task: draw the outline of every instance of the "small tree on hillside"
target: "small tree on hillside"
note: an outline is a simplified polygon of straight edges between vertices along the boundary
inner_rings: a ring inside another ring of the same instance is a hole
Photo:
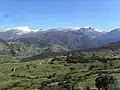
[[[13,50],[10,51],[13,56],[17,55],[15,54],[17,53]]]
[[[105,75],[100,75],[100,76],[96,78],[95,83],[95,84],[98,89],[98,90],[102,89],[103,90],[116,90],[115,87],[116,89],[117,79],[115,78],[110,74],[103,74]]]

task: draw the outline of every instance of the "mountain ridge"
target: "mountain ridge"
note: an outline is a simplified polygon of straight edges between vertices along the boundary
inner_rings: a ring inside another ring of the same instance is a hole
[[[115,29],[109,32],[102,32],[97,30],[92,27],[88,26],[83,28],[74,27],[76,28],[57,28],[46,30],[40,29],[35,31],[30,29],[29,27],[26,26],[22,27],[18,27],[6,29],[4,32],[0,32],[0,39],[1,39],[7,42],[18,42],[20,45],[21,41],[25,45],[33,46],[34,48],[38,48],[39,50],[40,51],[35,53],[42,53],[47,51],[52,52],[50,51],[56,52],[65,51],[71,51],[78,50],[87,49],[95,47],[98,47],[107,44],[115,42],[120,41],[120,35],[119,37],[120,32],[119,28],[117,29]]]

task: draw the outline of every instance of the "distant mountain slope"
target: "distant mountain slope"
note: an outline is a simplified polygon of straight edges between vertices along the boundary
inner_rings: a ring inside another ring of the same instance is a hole
[[[95,49],[96,50],[103,50],[101,49],[106,50],[114,50],[112,51],[117,50],[119,50],[120,48],[120,41],[118,42],[107,44],[105,45]]]
[[[45,52],[65,52],[70,51],[70,50],[62,46],[56,44],[54,45],[50,45],[47,49],[46,47]]]
[[[24,62],[32,60],[36,60],[41,59],[41,60],[47,58],[51,58],[62,55],[65,55],[67,52],[62,53],[64,52],[44,52],[46,53],[39,54],[34,56],[21,59],[20,61]]]
[[[49,51],[56,52],[67,51],[72,50],[72,51],[76,50],[80,50],[84,49],[93,48],[107,44],[115,42],[120,41],[120,28],[116,29],[113,30],[109,32],[105,32],[105,33],[93,28],[88,26],[89,27],[79,28],[58,28],[47,30],[32,30],[28,27],[24,26],[25,27],[20,27],[10,28],[0,32],[0,39],[7,41],[16,41],[24,43],[24,44],[39,48],[40,53],[42,53],[46,51],[44,50],[50,47],[48,46],[53,46],[50,49],[52,50],[47,50],[47,52]]]
[[[30,57],[22,59],[21,60],[21,61],[25,61],[34,60],[43,59],[53,57],[64,55],[64,56],[70,54],[68,53],[82,52],[95,53],[96,55],[99,54],[97,55],[102,55],[104,57],[115,57],[120,58],[120,42],[116,42],[116,43],[107,44],[107,45],[95,48],[85,49],[77,51],[75,51],[61,52],[57,53],[59,52],[47,52],[40,54]]]
[[[120,41],[120,28],[116,28],[118,29],[111,30],[111,31],[104,34],[103,35],[96,38],[93,40],[96,40],[96,42],[99,42],[97,43],[102,45],[103,44],[107,44]]]
[[[75,50],[80,49],[89,48],[94,46],[94,44],[92,40],[92,39],[102,35],[102,32],[100,32],[95,29],[90,27],[80,28],[59,28],[47,30],[46,31],[44,30],[35,30],[35,31],[30,29],[29,27],[16,27],[14,28],[10,28],[1,32],[0,33],[0,38],[4,40],[17,40],[31,44],[40,48],[45,48],[49,46],[50,45],[54,45],[56,44],[61,46],[65,48],[67,48],[71,50]]]
[[[50,45],[54,45],[56,44],[69,49],[72,50],[82,49],[89,48],[95,46],[95,43],[93,42],[93,38],[97,37],[102,35],[102,32],[97,31],[93,28],[89,27],[88,28],[84,28],[78,29],[80,28],[76,29],[78,30],[70,28],[66,29],[60,28],[62,29],[53,29],[45,31],[41,31],[32,33],[28,33],[19,37],[18,39],[29,42],[30,44],[34,44],[40,46],[40,47],[45,46],[45,47],[47,46],[48,47]]]
[[[0,59],[3,60],[10,60],[14,58],[17,58],[15,59],[19,58],[23,58],[32,56],[38,53],[40,53],[40,49],[39,48],[32,45],[29,45],[22,42],[16,41],[8,41],[0,40]]]

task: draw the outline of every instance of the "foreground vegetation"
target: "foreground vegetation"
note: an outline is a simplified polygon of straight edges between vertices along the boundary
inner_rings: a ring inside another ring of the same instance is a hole
[[[1,61],[0,64],[0,90],[96,90],[102,88],[106,90],[119,90],[120,78],[120,62],[119,58],[111,58],[105,57],[99,53],[90,53],[92,52],[84,53],[77,52],[75,53],[70,53],[64,56],[58,56],[54,58],[48,58],[40,60],[28,61],[29,62],[13,61]]]

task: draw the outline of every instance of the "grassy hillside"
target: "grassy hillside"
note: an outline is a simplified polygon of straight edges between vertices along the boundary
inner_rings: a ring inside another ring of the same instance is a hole
[[[44,56],[44,53],[49,53],[53,52],[54,54],[54,52],[59,53],[66,52],[70,50],[60,45],[55,44],[55,45],[46,46],[42,47],[31,44],[29,44],[29,43],[25,41],[13,40],[6,41],[2,40],[0,40],[0,60],[4,60],[2,61],[9,60],[16,59],[16,60],[24,58],[32,57],[39,54],[43,53]],[[47,57],[46,55],[45,57]]]
[[[17,59],[22,58],[23,58],[27,57],[32,56],[40,52],[40,49],[32,45],[29,45],[22,42],[16,41],[11,41],[7,42],[3,41],[5,42],[0,42],[0,56],[1,60],[7,60],[17,58],[15,59],[19,58]]]
[[[71,50],[69,49],[68,49],[60,45],[56,44],[52,45],[51,45],[44,51],[47,52],[66,52]]]
[[[119,45],[118,43],[116,47],[115,45],[117,44],[110,44],[112,45],[102,47],[95,49],[90,49],[83,52],[70,52],[66,53],[60,52],[62,53],[49,52],[38,55],[20,60],[21,59],[6,61],[7,62],[0,61],[0,90],[98,90],[98,86],[102,85],[104,85],[100,83],[104,83],[109,80],[109,77],[105,82],[104,79],[100,81],[100,78],[106,76],[110,77],[112,81],[106,83],[105,85],[108,85],[108,88],[111,88],[111,90],[120,90],[120,70]],[[5,44],[6,45],[0,44],[1,50],[0,48],[1,51],[3,47],[7,50],[11,49],[11,48],[7,46],[13,46],[12,49],[19,54],[19,52],[23,52],[23,54],[20,53],[21,56],[26,56],[27,53],[24,53],[24,47],[27,52],[28,52],[28,48],[30,50],[29,53],[30,53],[35,50],[36,51],[32,46],[29,46],[25,47],[23,43],[21,43],[20,50],[18,50],[17,43],[19,46],[18,42],[9,42],[9,45]],[[115,83],[113,82],[115,79]],[[7,53],[6,56],[4,57],[7,57]],[[25,61],[27,62],[22,62]]]
[[[99,75],[100,74],[107,73],[111,73],[118,81],[118,85],[120,82],[120,76],[119,78],[120,72],[120,61],[118,60],[112,60],[111,62],[111,66],[108,64],[103,63],[99,61],[97,61],[89,63],[67,63],[64,61],[60,61],[56,59],[51,63],[51,60],[49,59],[45,59],[47,60],[39,60],[30,62],[26,62],[2,63],[0,65],[0,72],[1,70],[0,77],[0,90],[88,90],[85,88],[89,87],[90,89],[91,90],[97,90],[96,86],[95,85],[95,80]],[[69,89],[67,88],[72,88],[71,85],[76,89]],[[108,65],[108,66],[107,68],[106,65]]]

